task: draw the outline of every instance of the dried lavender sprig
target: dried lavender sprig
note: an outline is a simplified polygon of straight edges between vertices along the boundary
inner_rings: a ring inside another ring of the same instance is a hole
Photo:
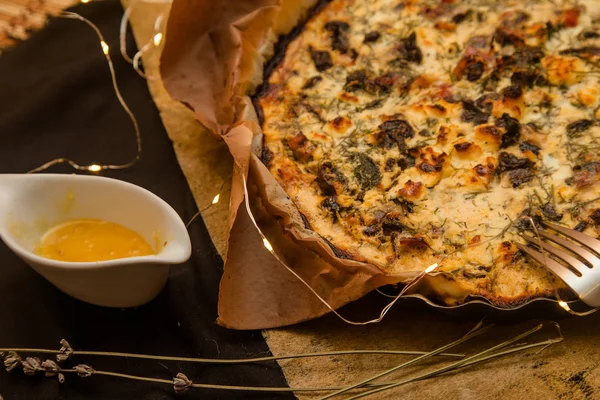
[[[256,387],[236,386],[209,384],[199,384],[191,382],[186,388],[211,389],[237,391],[271,392],[282,392],[319,391],[332,390],[332,388],[325,387],[323,388],[291,388],[269,387]],[[102,375],[149,382],[168,384],[174,386],[176,391],[180,392],[185,390],[177,389],[181,386],[177,386],[179,380],[189,381],[186,376],[180,373],[174,380],[170,380],[154,378],[124,374],[107,371],[94,371],[94,375]]]
[[[542,329],[543,324],[539,324],[538,326],[513,338],[474,355],[444,367],[413,377],[391,383],[386,386],[370,390],[349,398],[348,400],[353,400],[368,396],[382,391],[386,391],[405,384],[416,381],[439,375],[443,373],[476,363],[492,358],[491,355],[498,350],[506,347]],[[543,344],[548,345],[545,341]]]
[[[329,387],[301,388],[259,387],[238,386],[203,384],[195,384],[183,374],[179,373],[172,381],[158,378],[139,376],[108,371],[104,371],[96,370],[90,366],[84,364],[80,364],[70,369],[62,369],[59,364],[52,360],[48,359],[42,362],[38,357],[27,357],[24,361],[15,351],[8,354],[0,353],[5,359],[5,364],[10,364],[11,371],[19,367],[23,370],[26,375],[32,376],[38,373],[44,373],[46,377],[57,376],[60,383],[64,383],[65,379],[65,373],[74,373],[83,378],[89,377],[93,375],[102,375],[142,381],[173,385],[176,392],[182,392],[191,388],[262,392],[327,391],[343,389],[343,386]],[[381,386],[386,384],[377,384]],[[375,387],[375,385],[369,387]]]
[[[299,358],[320,357],[338,355],[423,355],[429,353],[422,351],[406,351],[384,350],[356,350],[336,351],[307,353],[295,355],[273,356],[255,358],[239,359],[223,359],[201,358],[178,357],[115,352],[87,351],[74,350],[69,348],[71,350],[64,353],[59,352],[57,356],[59,361],[64,361],[72,355],[99,356],[132,358],[168,361],[220,364],[234,364],[263,362]],[[46,349],[24,348],[0,348],[0,352],[30,353],[47,354],[56,354],[57,350]],[[438,356],[461,358],[466,354],[456,353],[439,353]]]
[[[211,389],[222,390],[256,392],[303,392],[326,391],[338,390],[344,388],[339,386],[335,387],[293,388],[279,387],[260,387],[238,386],[211,384],[201,384],[193,383],[186,375],[179,373],[172,381],[164,379],[140,376],[99,370],[95,370],[88,376],[95,375],[101,375],[121,378],[149,382],[173,385],[176,392],[183,392],[192,388],[203,389]],[[385,386],[389,383],[377,383],[369,387]],[[65,369],[61,372],[70,373],[77,372],[73,369]]]
[[[342,394],[346,392],[366,385],[374,380],[390,374],[402,368],[404,368],[441,353],[442,352],[458,345],[472,338],[488,331],[493,325],[489,325],[485,327],[481,328],[483,322],[479,322],[474,328],[465,335],[459,339],[435,350],[422,355],[388,370],[373,376],[360,382],[330,394],[319,399],[320,400],[324,400]]]
[[[109,371],[96,370],[90,366],[84,364],[80,364],[70,369],[63,369],[55,362],[48,359],[42,362],[38,357],[29,357],[24,360],[16,353],[11,353],[8,355],[4,355],[5,359],[9,358],[17,360],[11,370],[16,368],[21,367],[26,375],[32,376],[38,373],[44,373],[46,377],[57,376],[60,383],[64,383],[66,373],[74,373],[83,378],[89,377],[93,375],[102,375],[142,381],[173,385],[176,392],[182,392],[192,388],[240,391],[267,392],[295,392],[326,391],[339,390],[344,388],[343,386],[306,388],[264,387],[233,386],[227,385],[199,384],[194,383],[182,373],[178,373],[176,377],[172,381],[164,379],[126,374]],[[374,387],[387,385],[387,383],[377,383],[367,387]]]
[[[177,393],[182,392],[192,388],[238,391],[269,392],[273,392],[328,391],[340,389],[340,387],[326,387],[304,388],[264,387],[233,386],[229,385],[205,384],[200,384],[194,383],[188,378],[184,374],[180,373],[172,380],[134,375],[114,372],[110,371],[96,370],[89,366],[85,365],[79,365],[71,369],[62,369],[61,373],[75,373],[81,377],[89,377],[93,375],[100,375],[120,378],[148,382],[172,385]]]

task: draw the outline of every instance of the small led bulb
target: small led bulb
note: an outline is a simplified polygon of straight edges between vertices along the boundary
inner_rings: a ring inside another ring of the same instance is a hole
[[[162,40],[163,36],[163,34],[159,32],[155,36],[154,34],[153,41],[155,46],[159,46]]]
[[[273,248],[269,241],[265,238],[263,238],[263,243],[266,248],[271,252],[273,252]]]
[[[571,311],[570,307],[569,306],[565,301],[561,300],[558,303],[561,307],[567,311]]]
[[[435,263],[426,268],[425,273],[429,273],[436,269],[439,266],[437,265],[439,264]]]

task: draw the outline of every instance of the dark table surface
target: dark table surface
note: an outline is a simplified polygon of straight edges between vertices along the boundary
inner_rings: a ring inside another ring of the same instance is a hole
[[[0,243],[0,347],[59,348],[59,340],[66,337],[75,349],[129,352],[202,357],[238,358],[271,354],[260,332],[230,331],[215,325],[218,283],[222,270],[222,263],[202,222],[199,218],[190,229],[194,249],[192,257],[185,265],[173,267],[167,287],[153,302],[135,309],[112,309],[93,306],[76,300],[60,292],[16,257],[4,244]],[[126,163],[136,155],[135,138],[131,123],[117,101],[111,85],[109,71],[97,38],[91,29],[78,20],[54,19],[40,32],[0,56],[0,173],[23,173],[57,157],[69,157],[82,164],[98,163],[115,164]],[[134,183],[148,189],[164,199],[188,222],[197,209],[144,80],[123,60],[118,51],[118,28],[123,11],[118,0],[109,0],[76,6],[73,10],[87,17],[99,26],[110,46],[121,92],[139,121],[143,140],[142,162],[127,170],[101,174]],[[55,378],[27,377],[19,370],[9,374],[2,369],[0,373],[0,393],[5,400],[74,399],[246,398],[248,393],[194,390],[177,397],[170,386],[98,376],[84,379],[69,374],[65,383],[59,384]],[[241,385],[286,386],[284,377],[276,364],[225,366],[192,365],[180,363],[80,357],[68,361],[66,365],[85,363],[98,369],[170,379],[181,371],[196,382]],[[67,166],[56,166],[47,172],[73,173]],[[290,398],[294,396],[257,394],[254,398]],[[128,47],[133,50],[136,46],[129,34]]]

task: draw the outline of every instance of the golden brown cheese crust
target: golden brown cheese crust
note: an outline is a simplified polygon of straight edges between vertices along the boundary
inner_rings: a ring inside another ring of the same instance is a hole
[[[350,258],[374,264],[386,272],[422,271],[435,262],[473,295],[482,296],[499,305],[514,304],[530,298],[550,295],[563,284],[519,253],[514,243],[528,223],[520,217],[547,218],[597,237],[600,218],[600,0],[565,1],[535,0],[525,1],[333,0],[311,17],[296,38],[288,44],[283,59],[271,73],[258,99],[263,119],[265,163],[316,232]]]

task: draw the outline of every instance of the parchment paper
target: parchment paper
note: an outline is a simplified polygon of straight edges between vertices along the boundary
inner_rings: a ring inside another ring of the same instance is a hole
[[[437,398],[458,399],[525,399],[535,400],[598,399],[600,394],[600,313],[586,318],[573,318],[560,321],[566,340],[538,354],[532,352],[492,362],[480,368],[464,370],[459,373],[409,385],[392,392],[373,398],[433,399]],[[382,323],[366,327],[352,327],[341,322],[331,315],[292,327],[268,330],[263,333],[273,353],[277,355],[330,350],[367,349],[405,349],[430,350],[456,338],[472,327],[480,316],[465,320],[400,303]],[[231,163],[224,162],[229,153],[223,142],[212,139],[209,133],[195,122],[193,114],[183,106],[169,97],[160,80],[150,79],[148,83],[199,207],[209,204],[222,182],[227,179],[231,171]],[[290,385],[298,387],[326,386],[348,382],[353,382],[397,364],[401,359],[387,356],[363,357],[352,356],[284,361],[280,363]],[[154,20],[162,13],[168,12],[169,6],[144,3],[135,9],[131,17],[134,31],[139,47],[152,38]],[[227,216],[227,201],[203,213],[203,219],[219,252],[224,255],[227,230],[222,228]],[[493,345],[508,337],[530,327],[532,323],[502,325],[495,334],[483,337],[472,345],[471,350]],[[382,299],[369,296],[341,310],[344,315],[359,318],[372,315],[373,307],[382,307]],[[158,74],[158,52],[153,50],[144,56],[145,69],[151,77]],[[227,187],[221,195],[227,197]],[[303,394],[300,398],[312,398]]]

